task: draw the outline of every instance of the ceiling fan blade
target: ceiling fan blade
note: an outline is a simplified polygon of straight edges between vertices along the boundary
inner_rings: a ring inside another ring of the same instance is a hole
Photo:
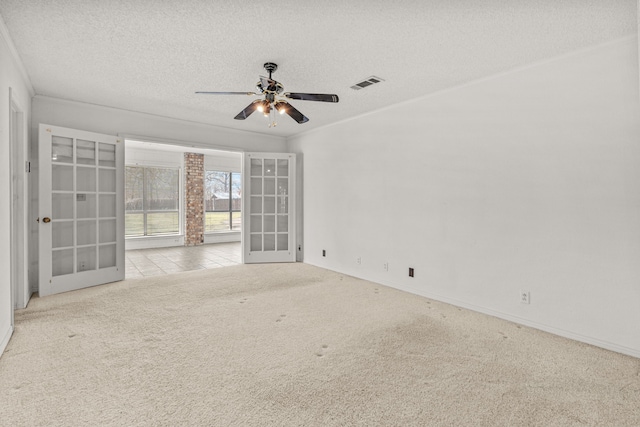
[[[283,112],[287,114],[297,122],[300,124],[306,123],[310,120],[299,111],[290,104],[286,102],[282,101],[279,102],[286,105]]]
[[[243,120],[250,116],[257,108],[262,101],[260,100],[255,100],[250,104],[243,110],[234,117],[234,119],[239,120]]]
[[[311,101],[330,102],[335,103],[339,102],[338,95],[332,94],[321,94],[299,93],[285,93],[284,96],[290,99],[304,100]]]
[[[194,92],[197,94],[222,95],[259,95],[253,92],[217,92],[199,91]]]

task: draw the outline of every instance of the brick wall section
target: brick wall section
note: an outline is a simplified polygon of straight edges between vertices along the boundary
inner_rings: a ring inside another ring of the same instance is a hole
[[[190,246],[201,245],[204,241],[204,155],[195,153],[185,153],[185,203],[186,207],[185,216],[185,245]]]

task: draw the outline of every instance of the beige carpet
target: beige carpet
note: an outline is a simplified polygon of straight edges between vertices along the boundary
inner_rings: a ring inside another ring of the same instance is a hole
[[[132,280],[45,298],[34,298],[27,309],[16,314],[16,332],[0,362],[0,426],[357,426],[640,426],[640,359],[629,357],[304,264],[240,266]]]

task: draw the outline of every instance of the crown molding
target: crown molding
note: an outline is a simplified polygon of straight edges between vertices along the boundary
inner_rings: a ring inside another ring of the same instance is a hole
[[[9,31],[4,20],[0,14],[0,37],[6,44],[9,50],[11,56],[21,76],[23,81],[29,92],[32,98],[36,94],[28,74],[24,65],[9,33]]]

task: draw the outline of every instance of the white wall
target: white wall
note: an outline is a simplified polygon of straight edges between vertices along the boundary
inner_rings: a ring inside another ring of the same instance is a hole
[[[11,275],[10,238],[11,234],[10,225],[11,204],[10,147],[9,125],[10,121],[10,91],[14,100],[23,113],[25,126],[24,133],[28,141],[28,125],[31,114],[31,89],[30,84],[21,71],[22,66],[19,61],[12,53],[12,42],[0,17],[0,163],[0,218],[0,356],[8,342],[12,329],[11,321],[12,321]],[[24,144],[24,157],[27,158],[28,145]],[[27,194],[19,194],[25,201],[25,207]]]
[[[640,120],[637,37],[631,37],[400,105],[291,138],[290,150],[304,155],[304,226],[305,262],[420,294],[640,357]],[[530,291],[531,305],[519,303],[520,290]],[[408,267],[415,268],[415,278],[408,278]]]
[[[281,137],[241,131],[147,114],[42,96],[38,95],[33,100],[33,116],[32,125],[35,130],[42,123],[114,135],[139,137],[161,141],[171,141],[203,148],[224,149],[236,151],[283,152],[286,148],[286,140]]]

